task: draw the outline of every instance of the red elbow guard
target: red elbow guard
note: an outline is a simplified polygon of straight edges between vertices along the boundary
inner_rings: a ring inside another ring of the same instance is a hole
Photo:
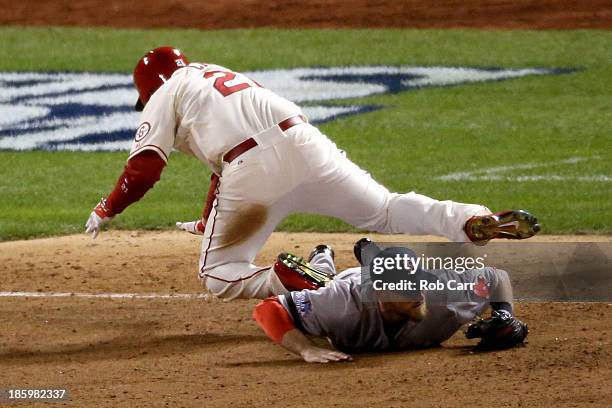
[[[262,329],[270,339],[277,343],[281,343],[284,335],[295,327],[289,314],[279,301],[277,297],[271,297],[266,299],[257,305],[253,313],[253,317]]]

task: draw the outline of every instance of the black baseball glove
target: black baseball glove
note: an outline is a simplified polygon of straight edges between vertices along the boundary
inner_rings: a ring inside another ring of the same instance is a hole
[[[498,311],[492,311],[491,318],[478,321],[470,324],[467,328],[465,335],[467,339],[477,338],[481,338],[476,348],[479,350],[497,350],[510,348],[523,343],[528,333],[528,329],[527,325],[513,316],[508,312],[503,309]]]

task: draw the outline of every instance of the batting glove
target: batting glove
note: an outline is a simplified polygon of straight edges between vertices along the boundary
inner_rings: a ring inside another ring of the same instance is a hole
[[[87,234],[91,234],[93,239],[95,239],[99,233],[101,226],[110,222],[114,217],[110,213],[106,205],[106,199],[102,198],[98,204],[91,213],[85,225],[86,230],[85,231]]]
[[[184,222],[176,222],[176,227],[177,229],[185,231],[195,235],[203,235],[205,226],[202,220],[195,220],[197,221],[188,222],[182,223]]]

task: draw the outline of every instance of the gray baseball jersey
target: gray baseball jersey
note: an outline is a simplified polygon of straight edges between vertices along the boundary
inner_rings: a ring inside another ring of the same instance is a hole
[[[446,289],[440,290],[424,290],[428,311],[426,317],[420,322],[409,321],[399,328],[392,328],[383,321],[377,305],[374,299],[372,286],[369,281],[361,283],[361,268],[351,268],[338,275],[328,287],[315,290],[306,290],[278,296],[281,302],[296,322],[296,326],[311,335],[327,337],[337,349],[347,351],[379,351],[423,347],[436,345],[448,339],[463,325],[484,312],[489,305],[489,295],[497,287],[498,279],[494,267],[467,271],[461,274],[451,270],[432,270],[427,272],[427,280],[431,283],[439,282]],[[469,289],[455,290],[463,284]]]

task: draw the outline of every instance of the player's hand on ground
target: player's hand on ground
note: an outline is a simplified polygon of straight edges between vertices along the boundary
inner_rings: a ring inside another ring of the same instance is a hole
[[[197,221],[188,222],[182,223],[184,222],[176,222],[176,228],[180,230],[186,231],[192,234],[199,235],[203,235],[204,233],[204,223],[200,220],[195,220]]]
[[[91,234],[94,240],[97,236],[102,226],[110,222],[113,218],[108,210],[106,206],[106,201],[103,197],[100,202],[94,209],[91,213],[85,225],[86,230],[84,231],[88,234]]]
[[[309,363],[326,363],[330,362],[353,361],[351,356],[341,352],[317,347],[311,347],[301,352],[301,356],[303,360]]]

